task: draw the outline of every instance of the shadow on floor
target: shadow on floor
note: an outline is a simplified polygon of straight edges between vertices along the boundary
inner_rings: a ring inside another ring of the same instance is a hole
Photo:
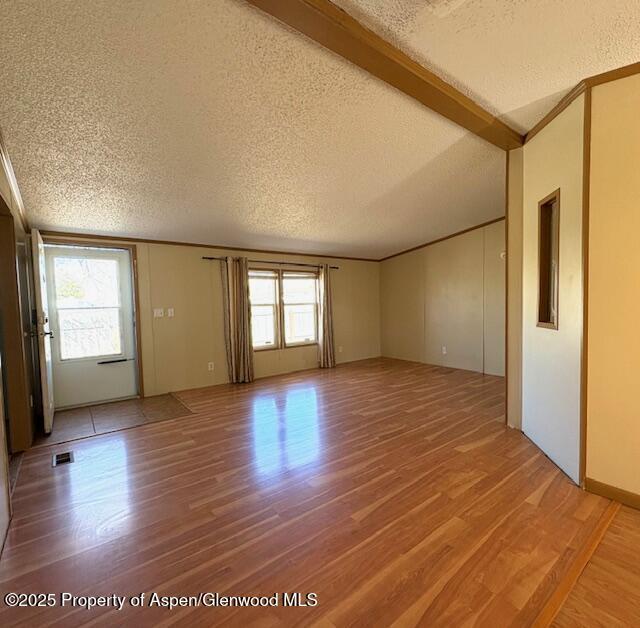
[[[56,411],[52,433],[47,436],[41,434],[37,436],[34,442],[34,447],[51,445],[166,420],[190,416],[192,412],[171,394],[167,394],[147,398],[105,403],[93,406],[60,411]]]

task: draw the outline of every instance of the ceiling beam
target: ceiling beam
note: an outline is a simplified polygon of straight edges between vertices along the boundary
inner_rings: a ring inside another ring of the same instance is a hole
[[[522,146],[524,140],[523,136],[498,119],[461,92],[413,60],[404,53],[365,27],[343,10],[328,0],[247,0],[253,5],[297,31],[415,99],[434,111],[500,148],[508,150]]]

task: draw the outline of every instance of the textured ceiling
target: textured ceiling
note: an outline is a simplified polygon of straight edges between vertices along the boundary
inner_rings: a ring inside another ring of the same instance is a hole
[[[504,214],[504,153],[239,0],[42,2],[16,0],[2,5],[0,27],[0,121],[30,221],[40,228],[330,254],[378,258],[500,216]]]
[[[529,130],[572,88],[583,78],[640,61],[640,0],[333,0],[354,17],[465,93],[486,109],[523,133]]]

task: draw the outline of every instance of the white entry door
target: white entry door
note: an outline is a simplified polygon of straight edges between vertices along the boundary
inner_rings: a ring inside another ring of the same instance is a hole
[[[51,326],[54,333],[52,344],[52,356],[55,408],[62,408],[133,397],[138,394],[134,301],[132,285],[132,263],[129,249],[87,247],[64,245],[45,245],[46,253]]]
[[[34,286],[37,321],[36,322],[36,332],[38,340],[39,366],[44,426],[44,433],[50,434],[53,426],[54,410],[54,404],[51,339],[52,335],[48,303],[47,277],[44,244],[41,236],[38,230],[33,229],[31,233],[33,264]]]

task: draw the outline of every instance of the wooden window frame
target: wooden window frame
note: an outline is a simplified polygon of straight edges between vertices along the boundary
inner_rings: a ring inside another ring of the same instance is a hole
[[[284,303],[283,299],[284,289],[283,283],[285,274],[289,273],[304,274],[312,276],[317,280],[320,272],[312,270],[308,270],[301,271],[288,268],[280,269],[276,269],[265,266],[250,266],[249,273],[253,271],[269,272],[276,275],[276,302],[275,306],[276,316],[275,326],[276,340],[273,346],[257,347],[253,347],[253,352],[271,351],[275,350],[290,349],[308,346],[313,346],[318,344],[319,323],[319,305],[316,297],[315,310],[316,340],[309,342],[287,343],[285,337]]]
[[[542,199],[538,204],[538,280],[537,284],[538,296],[536,317],[537,323],[537,327],[554,330],[558,330],[559,322],[559,303],[560,263],[560,224],[561,218],[560,207],[560,188],[556,190]],[[555,225],[551,224],[551,228],[555,230],[555,237],[558,247],[555,288],[555,304],[556,308],[554,321],[549,321],[541,320],[542,309],[543,305],[542,294],[542,279],[543,273],[549,274],[548,265],[551,261],[551,257],[544,252],[545,244],[542,231],[543,223],[543,213],[546,207],[555,205],[557,217]]]
[[[282,269],[280,272],[280,294],[282,295],[280,303],[281,305],[281,318],[282,340],[282,348],[292,348],[304,346],[312,346],[318,344],[319,328],[319,320],[317,286],[316,282],[316,300],[314,304],[315,334],[315,341],[306,342],[286,343],[285,321],[284,314],[285,314],[284,291],[284,274],[290,273],[313,276],[317,282],[319,274],[317,271],[297,271]],[[308,303],[303,305],[312,305]]]
[[[278,270],[270,268],[256,267],[251,267],[249,270],[249,276],[253,271],[274,273],[275,277],[275,304],[254,304],[257,306],[273,305],[274,311],[274,345],[266,345],[258,347],[252,346],[253,352],[271,351],[280,349],[280,339],[281,335],[280,328],[280,284]],[[254,303],[250,303],[250,307],[253,307]]]

